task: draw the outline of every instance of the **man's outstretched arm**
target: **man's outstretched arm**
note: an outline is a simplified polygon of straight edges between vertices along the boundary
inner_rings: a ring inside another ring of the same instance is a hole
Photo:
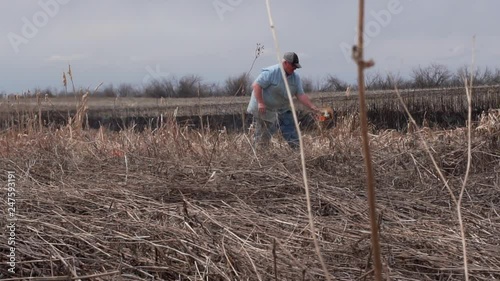
[[[319,110],[319,108],[314,105],[310,100],[308,96],[305,94],[300,94],[302,95],[297,95],[297,98],[301,104],[302,103],[305,106],[311,110],[315,112],[318,112]]]

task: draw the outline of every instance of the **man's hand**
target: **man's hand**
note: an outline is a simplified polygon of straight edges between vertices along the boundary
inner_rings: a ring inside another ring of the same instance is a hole
[[[266,106],[264,102],[263,95],[263,90],[259,84],[255,83],[253,85],[253,91],[258,104],[258,110],[259,114],[265,114],[266,110]]]
[[[258,103],[258,110],[260,114],[265,114],[266,110],[266,105],[263,103]]]

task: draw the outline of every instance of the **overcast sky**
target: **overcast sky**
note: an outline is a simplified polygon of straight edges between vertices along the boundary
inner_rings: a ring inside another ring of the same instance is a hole
[[[18,92],[37,87],[62,89],[61,74],[71,63],[77,87],[93,88],[101,82],[105,85],[127,83],[139,86],[156,78],[194,74],[201,76],[205,81],[222,82],[229,76],[234,76],[247,71],[253,60],[256,43],[264,44],[265,52],[256,62],[251,74],[255,78],[262,67],[277,63],[276,55],[264,0],[0,0],[0,57],[0,91]],[[392,72],[407,75],[413,67],[433,63],[445,64],[452,70],[471,62],[472,38],[476,34],[476,62],[479,66],[500,67],[500,16],[500,0],[472,0],[368,0],[366,10],[367,38],[366,57],[375,59],[376,67],[369,71]],[[303,68],[298,71],[302,76],[317,80],[328,74],[336,75],[350,83],[356,80],[355,65],[349,58],[348,49],[354,44],[358,0],[270,0],[281,50],[298,52]]]

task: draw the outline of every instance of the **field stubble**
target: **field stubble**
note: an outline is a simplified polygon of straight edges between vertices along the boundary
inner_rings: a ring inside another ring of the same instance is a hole
[[[18,173],[17,273],[14,277],[29,277],[70,276],[74,278],[95,275],[94,280],[233,280],[271,280],[277,275],[280,280],[325,280],[315,254],[309,228],[298,154],[290,150],[279,138],[274,140],[272,148],[256,155],[249,144],[250,134],[229,134],[217,131],[194,131],[169,121],[160,128],[139,133],[129,130],[109,133],[103,129],[70,131],[68,127],[58,130],[45,129],[27,134],[18,134],[13,129],[1,135],[0,167],[2,177],[11,169]],[[415,134],[404,134],[394,131],[378,131],[370,136],[375,170],[381,243],[385,274],[396,280],[463,280],[461,239],[455,210],[447,190],[439,179]],[[321,250],[330,272],[339,280],[371,280],[370,235],[359,131],[348,118],[340,121],[336,128],[320,135],[310,132],[305,135],[306,158],[310,182],[312,207]],[[492,280],[500,278],[500,150],[498,122],[490,122],[493,115],[475,128],[472,146],[472,169],[463,204],[463,215],[466,231],[470,275],[473,280]],[[423,132],[451,186],[458,192],[466,167],[466,130],[460,129],[440,131],[423,128]],[[0,247],[3,257],[8,250],[3,243]],[[0,274],[10,276],[2,267]],[[2,206],[8,205],[2,195]]]
[[[170,115],[175,112],[177,116],[218,115],[231,114],[240,114],[246,110],[250,96],[190,98],[158,98],[136,97],[100,97],[90,94],[87,104],[89,116],[113,115],[118,117],[141,116],[148,117],[162,114]],[[434,89],[406,89],[400,91],[403,99],[412,112],[423,111],[430,113],[438,111],[449,112],[466,112],[467,104],[465,97],[465,92],[463,88],[436,88]],[[59,112],[66,117],[68,112],[74,113],[81,97],[65,96],[52,97],[27,98],[23,97],[4,99],[0,100],[0,120],[5,119],[8,114],[36,111],[48,112],[46,111]],[[356,91],[348,92],[321,92],[308,94],[317,105],[329,106],[339,113],[353,113],[359,110],[357,104],[358,97]],[[376,110],[379,114],[388,111],[400,110],[400,105],[394,90],[367,91],[367,100],[370,110]],[[476,108],[497,108],[500,104],[500,85],[474,87],[473,103]],[[305,109],[299,103],[295,103],[299,109]]]

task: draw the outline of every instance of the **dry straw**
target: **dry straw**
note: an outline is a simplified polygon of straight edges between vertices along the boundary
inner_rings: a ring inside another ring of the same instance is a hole
[[[211,132],[202,136],[168,121],[165,127],[140,133],[131,130],[115,133],[103,129],[98,132],[86,130],[70,139],[68,130],[36,132],[11,142],[9,154],[0,159],[0,175],[11,169],[18,172],[23,199],[19,206],[19,223],[17,248],[19,276],[45,277],[84,276],[119,272],[116,277],[124,279],[190,280],[259,280],[272,280],[276,275],[281,280],[325,280],[325,274],[314,250],[302,180],[297,156],[290,154],[287,148],[275,147],[271,155],[259,156],[262,167],[257,164],[244,136]],[[438,187],[441,183],[421,145],[414,141],[416,134],[397,134],[387,131],[370,136],[378,188],[379,223],[386,272],[394,280],[461,280],[463,276],[459,231],[450,208],[450,196]],[[311,183],[311,209],[314,216],[316,233],[327,266],[336,280],[370,280],[370,232],[364,186],[361,147],[359,131],[350,132],[350,128],[339,129],[332,137],[336,143],[333,149],[308,133],[304,135],[306,163]],[[493,280],[500,277],[497,237],[500,224],[500,210],[494,204],[500,200],[500,181],[494,177],[500,157],[489,141],[499,130],[475,135],[472,140],[473,155],[466,196],[473,198],[463,202],[463,218],[468,224],[470,270],[470,279]],[[467,152],[464,146],[466,131],[422,131],[433,150],[441,167],[452,166],[445,170],[449,183],[460,183],[466,167],[463,157]],[[128,164],[122,155],[114,155],[116,149],[126,152]]]
[[[137,132],[134,127],[114,133],[103,127],[96,131],[80,127],[78,135],[70,127],[45,127],[40,131],[34,115],[16,123],[0,136],[0,176],[16,170],[20,197],[17,202],[16,255],[18,259],[16,276],[9,275],[4,265],[0,269],[3,280],[326,280],[371,280],[373,251],[364,179],[358,175],[364,173],[359,114],[341,118],[336,128],[320,138],[313,132],[303,132],[300,162],[280,140],[273,140],[273,148],[268,155],[257,155],[249,143],[248,135],[206,130],[202,132],[177,124],[175,113],[166,115],[160,127]],[[499,152],[500,110],[491,110],[482,117],[478,127],[473,132],[470,112],[467,129],[441,130],[419,127],[410,115],[416,132],[406,134],[389,130],[368,134],[377,188],[378,219],[384,276],[393,280],[464,280],[496,280],[500,278],[500,265],[498,240],[500,225],[500,156]],[[81,110],[74,123],[83,119],[88,95],[80,103]],[[308,196],[304,197],[304,178],[299,175],[307,169],[308,181]],[[450,187],[462,185],[459,197]],[[26,115],[15,104],[16,115]],[[469,85],[466,89],[469,101],[472,97]],[[7,206],[6,197],[0,197],[1,204]],[[456,218],[464,223],[458,229]],[[5,245],[0,245],[0,251],[8,251]],[[1,215],[6,216],[6,208],[1,208]]]
[[[276,33],[271,11],[269,0],[266,0],[267,11],[271,30],[275,44],[276,50],[277,59],[281,70],[282,78],[285,83],[286,90],[292,113],[296,129],[298,133],[302,176],[306,195],[306,199],[308,214],[310,229],[314,244],[314,247],[324,272],[327,280],[332,280],[327,268],[320,249],[319,243],[316,236],[316,230],[314,224],[314,222],[311,205],[310,192],[308,180],[305,160],[304,147],[303,148],[304,143],[302,138],[302,134],[300,129],[297,115],[293,101],[285,71],[281,62],[282,58]]]
[[[425,150],[428,155],[442,182],[445,185],[456,208],[457,218],[459,224],[463,255],[462,253],[463,262],[464,276],[466,281],[469,281],[469,273],[467,257],[467,246],[465,230],[462,214],[462,207],[463,197],[468,181],[472,160],[472,92],[473,86],[474,64],[475,36],[473,39],[473,49],[471,73],[470,81],[466,76],[463,77],[468,105],[467,116],[467,162],[464,177],[458,197],[455,194],[452,188],[450,187],[449,182],[444,175],[431,151],[431,149],[421,131],[417,129],[417,132]],[[418,126],[402,99],[397,86],[396,86],[395,91],[414,128],[418,128]]]

